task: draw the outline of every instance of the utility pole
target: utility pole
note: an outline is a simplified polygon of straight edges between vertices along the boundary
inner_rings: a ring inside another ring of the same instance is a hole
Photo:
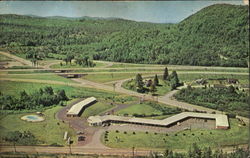
[[[69,154],[72,154],[71,147],[71,138],[69,136],[68,140],[69,150]]]
[[[132,150],[133,158],[135,158],[135,152],[134,154],[135,147],[133,145]]]
[[[116,83],[113,83],[113,91],[115,91]]]

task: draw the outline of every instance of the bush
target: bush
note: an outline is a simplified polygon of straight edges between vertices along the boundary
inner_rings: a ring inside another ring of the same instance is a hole
[[[51,145],[50,143],[50,146],[57,147],[62,147],[64,146],[56,143],[52,143]]]
[[[236,118],[236,114],[230,113],[225,114],[230,118]]]
[[[16,144],[23,145],[34,145],[40,142],[35,138],[35,136],[29,131],[24,131],[23,133],[18,131],[11,131],[11,133],[10,131],[4,139],[6,141],[11,142],[15,142]]]

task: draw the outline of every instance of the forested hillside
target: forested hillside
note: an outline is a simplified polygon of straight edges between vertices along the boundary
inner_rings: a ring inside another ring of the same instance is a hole
[[[182,65],[231,66],[246,67],[247,65],[249,50],[249,34],[248,7],[224,4],[217,4],[203,9],[177,24],[157,24],[131,21],[127,20],[111,18],[106,19],[100,18],[90,18],[86,17],[80,18],[74,18],[52,17],[46,18],[31,16],[9,15],[0,15],[0,47],[16,53],[25,53],[29,59],[36,58],[40,59],[49,58],[65,58],[67,54],[74,54],[75,58],[87,56],[97,60],[105,60],[122,62],[141,63],[175,64]]]

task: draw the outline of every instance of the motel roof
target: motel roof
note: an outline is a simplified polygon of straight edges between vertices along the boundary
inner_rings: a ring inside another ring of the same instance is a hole
[[[223,127],[229,127],[229,125],[227,115],[219,114],[214,114],[200,113],[188,112],[184,112],[170,117],[163,120],[148,119],[132,117],[127,117],[112,115],[96,116],[92,116],[88,118],[88,122],[91,123],[99,123],[107,121],[118,121],[132,123],[140,123],[144,124],[153,125],[167,126],[171,124],[175,123],[181,120],[188,118],[198,118],[211,119],[215,119],[216,123],[216,127],[222,126]]]
[[[90,97],[72,106],[70,109],[67,113],[67,114],[72,115],[78,115],[82,109],[82,108],[91,103],[97,100],[96,99],[95,97]]]

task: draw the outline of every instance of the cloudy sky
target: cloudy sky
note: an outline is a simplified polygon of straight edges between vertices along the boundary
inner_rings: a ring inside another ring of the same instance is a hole
[[[103,1],[51,1],[0,1],[0,14],[16,14],[27,15],[50,16],[55,16],[78,17],[84,16],[97,17],[114,17],[133,20],[138,21],[143,21],[159,23],[177,23],[184,19],[190,15],[207,6],[217,3],[227,3],[234,4],[243,5],[243,2],[238,0],[225,1],[221,1],[216,1],[142,1],[128,2],[130,1],[119,2],[109,1],[111,2]]]

